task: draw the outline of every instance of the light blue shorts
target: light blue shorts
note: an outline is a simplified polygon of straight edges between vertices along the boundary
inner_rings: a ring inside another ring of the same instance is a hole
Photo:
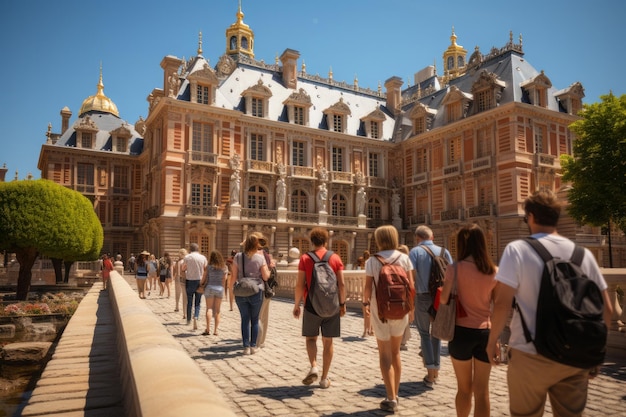
[[[211,285],[206,285],[204,293],[205,297],[210,297],[223,298],[224,289],[222,286],[216,285],[217,286]]]

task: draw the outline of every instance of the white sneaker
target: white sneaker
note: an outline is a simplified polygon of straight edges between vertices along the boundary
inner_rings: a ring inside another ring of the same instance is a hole
[[[245,355],[249,355],[251,354],[251,350],[250,347],[245,347],[247,348],[244,348],[243,354]]]
[[[331,383],[329,378],[325,378],[325,379],[320,380],[319,386],[324,389],[330,388],[329,387]]]

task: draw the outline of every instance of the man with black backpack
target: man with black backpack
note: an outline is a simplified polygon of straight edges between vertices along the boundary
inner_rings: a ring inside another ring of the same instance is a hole
[[[427,374],[422,381],[428,388],[433,388],[437,378],[440,367],[440,357],[441,341],[431,336],[432,307],[435,294],[431,293],[431,274],[435,261],[440,265],[453,262],[448,250],[433,243],[434,236],[433,232],[429,227],[422,225],[416,228],[415,232],[416,246],[410,250],[409,257],[417,273],[415,287],[417,294],[415,298],[415,321],[421,340],[421,353],[424,365],[427,369]],[[434,259],[440,256],[444,259]]]
[[[311,229],[310,240],[315,249],[301,256],[298,268],[297,282],[295,286],[293,315],[297,320],[301,315],[301,308],[300,303],[304,300],[304,311],[302,315],[302,334],[306,339],[306,345],[307,353],[310,364],[310,370],[302,382],[306,385],[310,385],[318,379],[319,371],[317,364],[317,340],[321,327],[323,347],[323,360],[321,378],[319,383],[320,387],[325,389],[330,386],[330,380],[328,374],[333,354],[333,337],[340,337],[340,317],[344,316],[346,309],[345,303],[346,297],[343,275],[344,266],[340,257],[325,248],[329,238],[328,230],[320,227]]]
[[[513,303],[515,308],[510,332],[507,375],[511,416],[543,416],[546,397],[549,396],[554,416],[581,416],[586,404],[589,377],[595,376],[604,357],[607,331],[606,324],[610,322],[612,310],[607,291],[607,285],[591,252],[576,246],[574,242],[556,233],[561,206],[553,192],[542,189],[524,201],[525,220],[530,230],[530,239],[515,240],[507,245],[500,261],[494,293],[494,309],[487,353],[493,365],[502,362],[498,340],[508,320]]]

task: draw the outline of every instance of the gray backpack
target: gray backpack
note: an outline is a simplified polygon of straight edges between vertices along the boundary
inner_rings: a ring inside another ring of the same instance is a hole
[[[310,288],[308,288],[308,298],[316,314],[321,317],[326,318],[331,317],[339,313],[340,309],[339,302],[337,278],[335,273],[328,262],[333,253],[332,251],[327,251],[322,260],[312,251],[307,254],[314,262]]]

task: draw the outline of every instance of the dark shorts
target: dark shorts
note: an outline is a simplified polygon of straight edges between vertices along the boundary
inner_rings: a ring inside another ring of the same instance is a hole
[[[327,318],[320,317],[304,308],[302,327],[302,335],[306,337],[311,337],[318,336],[321,328],[321,333],[323,337],[340,337],[340,315],[339,313],[334,316]]]
[[[473,358],[483,362],[489,363],[489,360],[486,351],[490,330],[488,329],[475,329],[456,326],[453,340],[448,343],[448,348],[450,356],[457,360],[469,360]]]
[[[164,282],[162,283],[166,282],[167,276],[165,275],[161,275],[159,276],[160,282]]]

